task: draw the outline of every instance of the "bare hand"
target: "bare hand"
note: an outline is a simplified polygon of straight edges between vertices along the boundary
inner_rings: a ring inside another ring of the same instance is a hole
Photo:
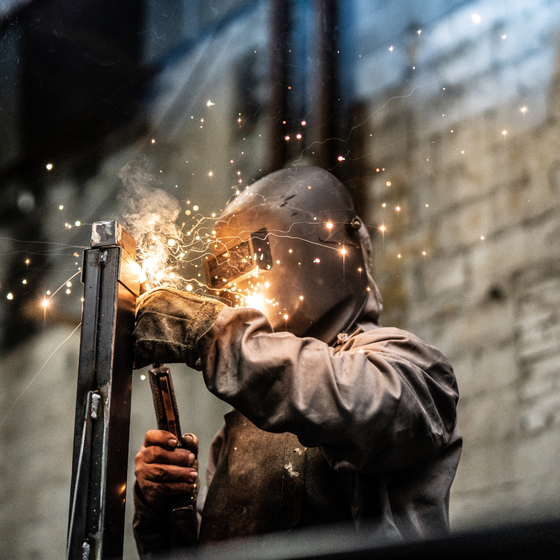
[[[198,469],[198,438],[193,434],[186,434],[182,439],[183,448],[178,448],[176,438],[169,432],[162,430],[151,430],[146,433],[145,439],[135,459],[135,474],[139,488],[145,500],[154,510],[165,513],[176,507],[194,504],[196,496]]]

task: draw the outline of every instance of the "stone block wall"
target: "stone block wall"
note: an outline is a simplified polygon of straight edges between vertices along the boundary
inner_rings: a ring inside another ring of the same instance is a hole
[[[370,172],[366,218],[374,241],[373,271],[386,300],[382,323],[412,330],[447,354],[454,366],[460,386],[459,422],[465,439],[464,452],[452,496],[452,519],[455,529],[556,514],[560,503],[560,475],[555,461],[560,451],[560,374],[560,327],[558,299],[560,295],[560,193],[558,187],[560,148],[558,112],[559,3],[554,1],[518,1],[506,4],[487,1],[461,3],[452,8],[432,2],[431,18],[411,6],[406,24],[390,36],[377,23],[385,18],[377,12],[362,18],[361,36],[379,35],[378,43],[368,52],[360,51],[358,88],[370,109],[368,159]],[[392,8],[379,3],[375,9],[388,13]]]

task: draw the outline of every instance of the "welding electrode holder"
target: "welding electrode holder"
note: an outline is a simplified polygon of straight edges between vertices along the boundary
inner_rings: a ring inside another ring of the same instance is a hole
[[[158,427],[158,429],[167,431],[171,433],[175,436],[178,443],[177,447],[182,447],[181,440],[182,434],[179,421],[179,416],[175,394],[172,381],[170,369],[162,364],[154,363],[153,368],[148,372]]]
[[[133,359],[132,340],[135,318],[136,300],[140,292],[140,266],[135,262],[136,242],[117,221],[95,222],[92,229],[91,248],[85,251],[82,272],[84,292],[77,390],[71,496],[67,546],[67,560],[122,558],[123,544]]]

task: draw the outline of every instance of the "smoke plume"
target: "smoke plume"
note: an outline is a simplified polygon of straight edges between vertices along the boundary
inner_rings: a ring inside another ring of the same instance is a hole
[[[181,207],[179,201],[164,190],[160,188],[158,178],[147,170],[148,165],[146,158],[140,157],[130,161],[120,170],[119,175],[123,185],[122,191],[119,197],[122,208],[121,212],[124,226],[137,241],[137,260],[142,266],[147,278],[147,283],[152,287],[159,286],[168,274],[170,262],[174,247],[180,245],[181,233],[175,222],[180,213]]]

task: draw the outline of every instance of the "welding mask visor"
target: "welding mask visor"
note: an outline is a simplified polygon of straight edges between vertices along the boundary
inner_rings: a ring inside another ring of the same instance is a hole
[[[275,172],[257,181],[229,204],[217,221],[212,246],[212,255],[205,259],[206,278],[210,291],[234,307],[254,307],[264,312],[275,331],[288,331],[298,336],[312,336],[329,343],[355,322],[366,303],[370,290],[361,242],[363,224],[356,214],[349,193],[341,182],[325,170],[314,167],[293,167]]]

